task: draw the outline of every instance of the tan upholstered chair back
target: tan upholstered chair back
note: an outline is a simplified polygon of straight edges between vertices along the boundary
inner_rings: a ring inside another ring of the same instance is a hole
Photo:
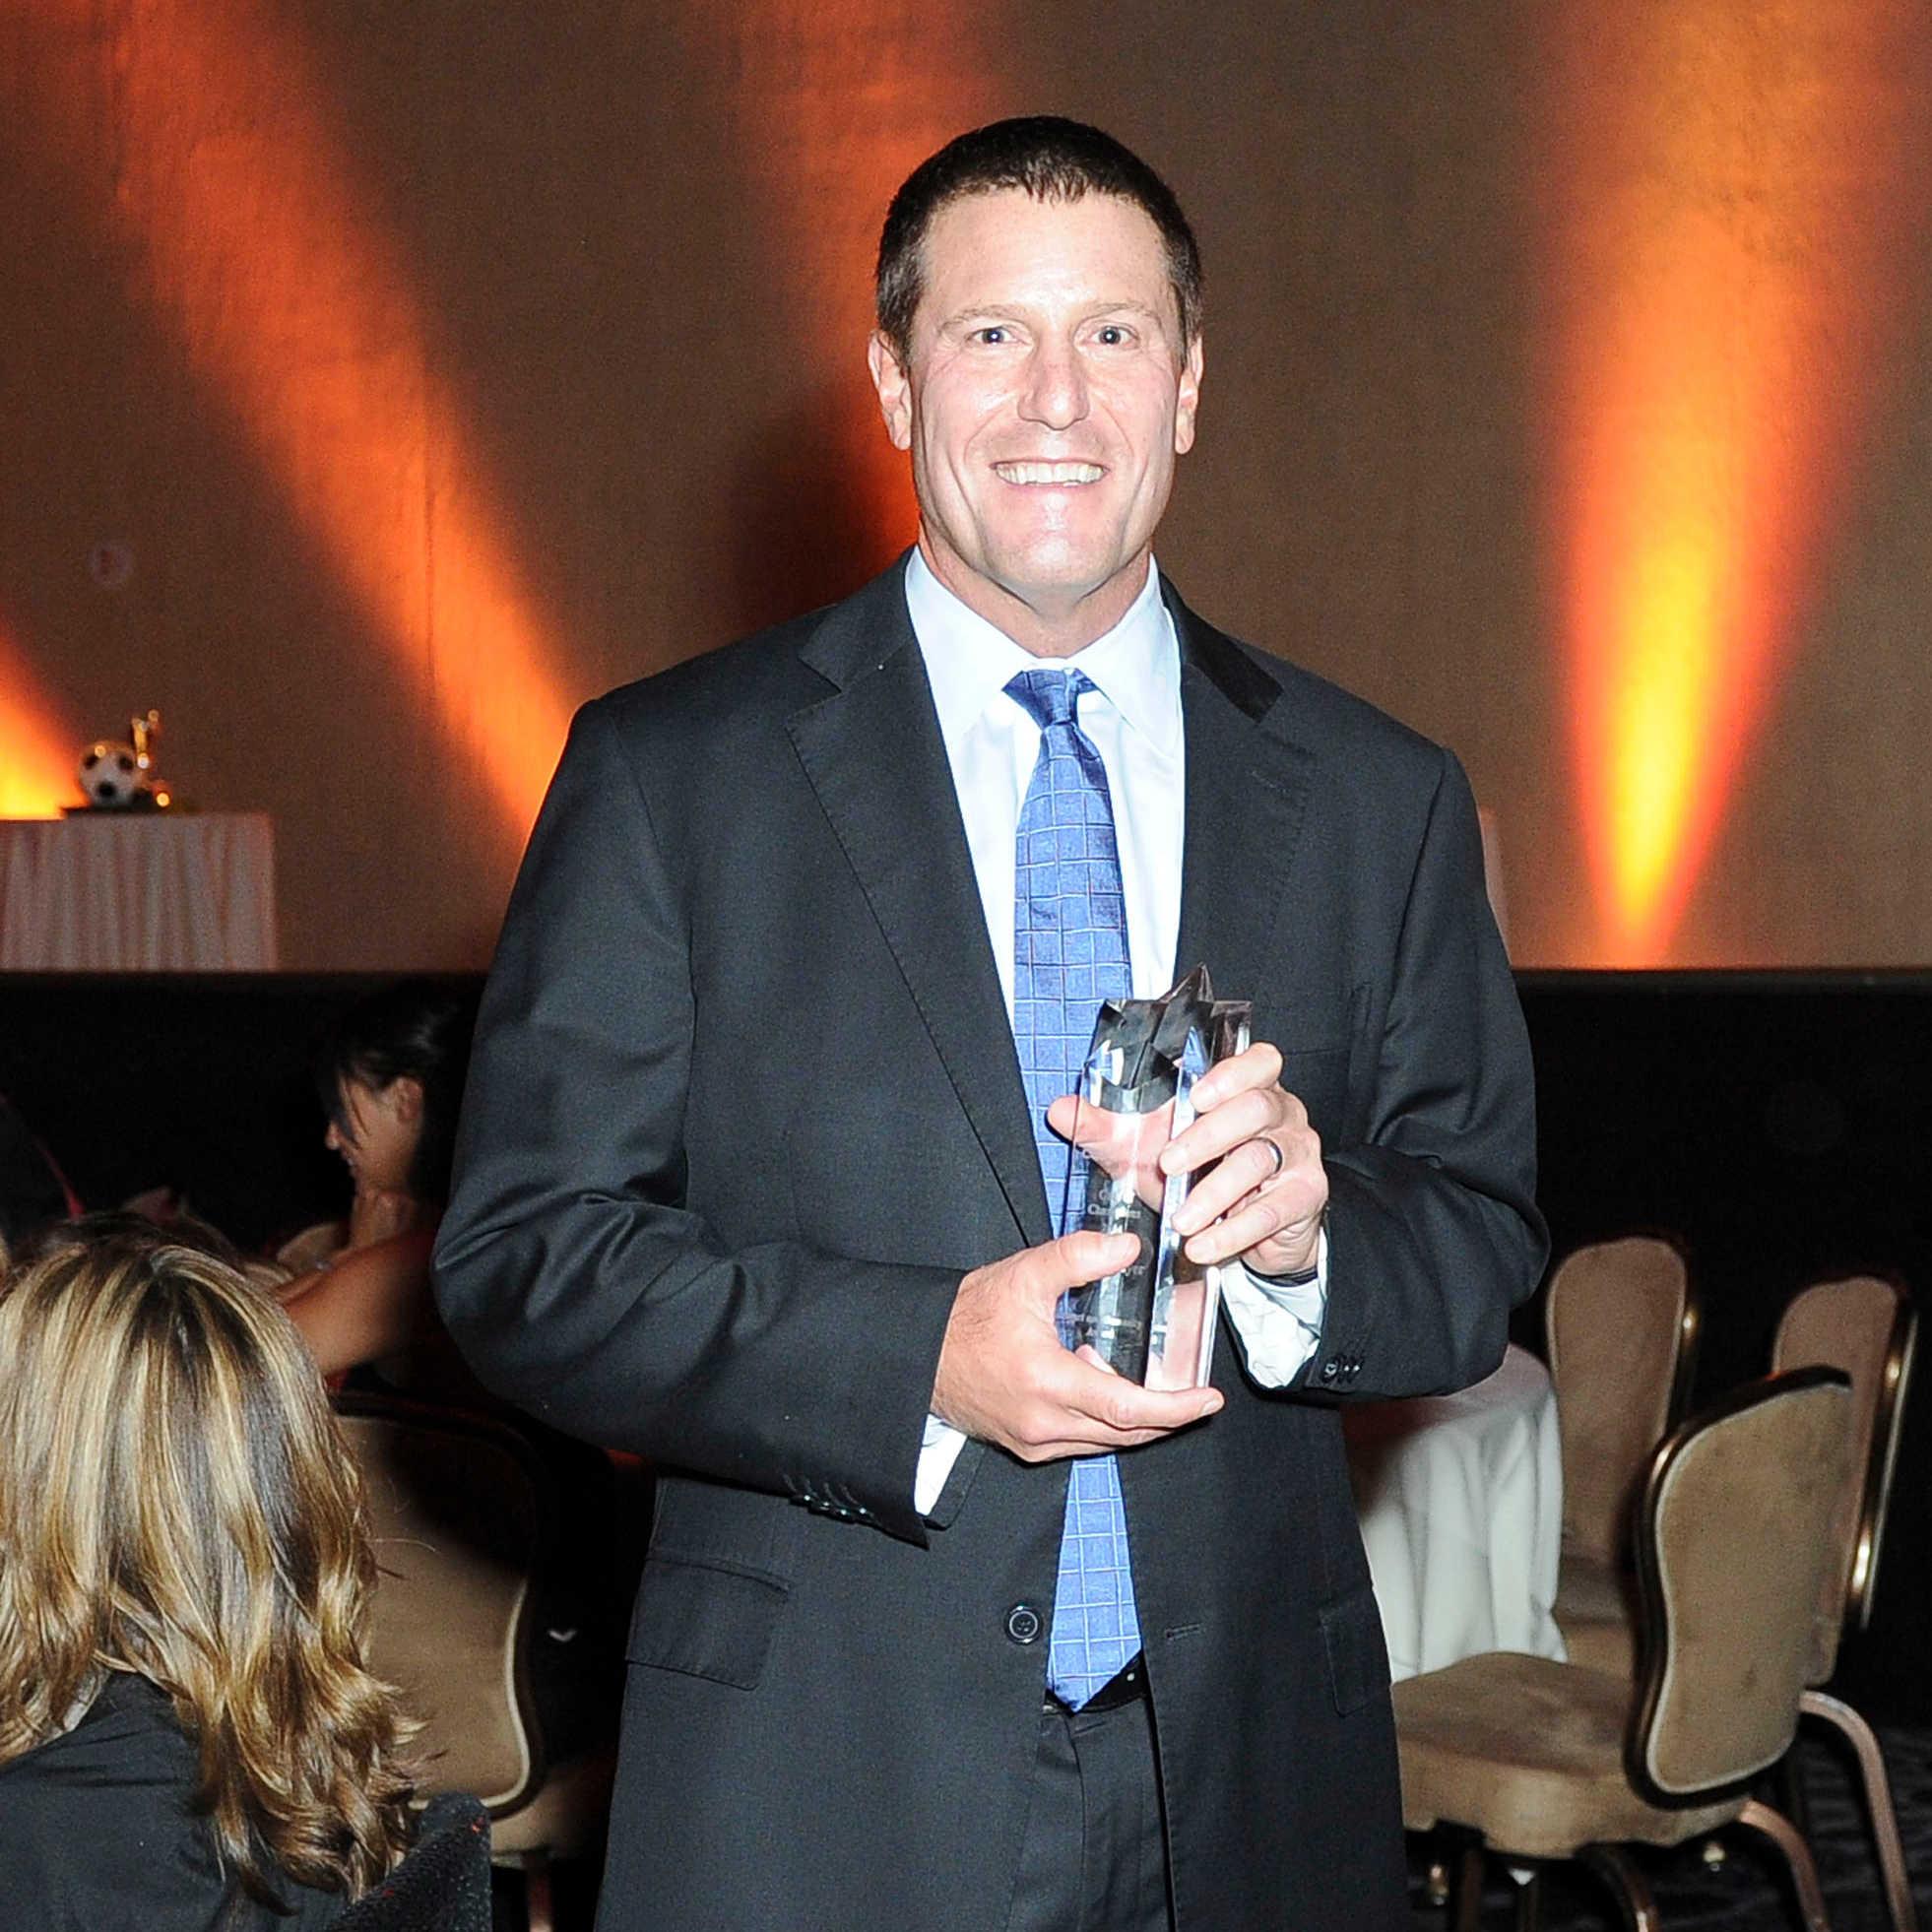
[[[398,1403],[345,1394],[338,1402],[340,1422],[365,1478],[379,1573],[371,1630],[370,1668],[401,1689],[406,1708],[426,1725],[419,1745],[427,1763],[427,1788],[473,1792],[496,1813],[519,1805],[544,1773],[524,1677],[525,1617],[543,1523],[543,1471],[523,1440],[507,1427]]]
[[[1739,1783],[1777,1762],[1792,1741],[1811,1649],[1814,1610],[1830,1552],[1833,1516],[1849,1452],[1851,1394],[1844,1376],[1832,1369],[1805,1369],[1750,1385],[1673,1435],[1652,1459],[1637,1513],[1636,1539],[1644,1641],[1640,1696],[1630,1743],[1630,1771],[1640,1789],[1658,1802],[1683,1803]]]
[[[1853,1399],[1852,1453],[1834,1522],[1834,1547],[1820,1602],[1810,1684],[1822,1684],[1833,1674],[1843,1622],[1859,1630],[1868,1624],[1916,1338],[1916,1313],[1904,1287],[1878,1276],[1856,1276],[1814,1284],[1797,1294],[1780,1319],[1771,1357],[1773,1372],[1813,1365],[1836,1367],[1849,1377]]]
[[[1697,1316],[1684,1256],[1672,1243],[1659,1237],[1634,1236],[1578,1248],[1561,1262],[1551,1277],[1544,1311],[1548,1364],[1556,1390],[1562,1449],[1564,1541],[1566,1550],[1610,1566],[1622,1550],[1632,1495],[1648,1459],[1680,1410],[1694,1353]]]

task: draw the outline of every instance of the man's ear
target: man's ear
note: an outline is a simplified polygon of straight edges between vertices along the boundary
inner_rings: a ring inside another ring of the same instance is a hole
[[[896,352],[882,332],[874,331],[868,343],[868,362],[884,422],[894,447],[904,451],[910,448],[912,437],[912,413],[909,376]]]
[[[414,1075],[401,1074],[392,1082],[388,1093],[392,1096],[397,1119],[405,1126],[414,1126],[420,1120],[424,1103],[424,1089],[421,1081]]]
[[[1178,390],[1174,442],[1176,455],[1186,454],[1194,442],[1200,383],[1204,368],[1204,348],[1201,336],[1196,334],[1187,351]]]

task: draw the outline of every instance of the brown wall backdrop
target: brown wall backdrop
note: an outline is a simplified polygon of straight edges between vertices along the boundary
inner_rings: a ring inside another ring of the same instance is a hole
[[[1131,0],[1105,9],[694,0],[0,0],[0,708],[32,709],[78,742],[159,704],[169,776],[201,805],[275,814],[286,966],[382,969],[482,964],[501,913],[535,778],[577,701],[856,585],[910,538],[909,499],[864,382],[869,257],[888,191],[914,161],[956,129],[1006,111],[1060,110],[1106,124],[1169,174],[1199,228],[1211,276],[1204,413],[1159,553],[1205,614],[1352,686],[1459,751],[1499,826],[1518,963],[1608,963],[1572,736],[1557,470],[1578,400],[1551,401],[1579,314],[1551,297],[1552,233],[1596,235],[1585,156],[1630,87],[1631,36],[1703,25],[1664,64],[1657,126],[1724,120],[1729,146],[1640,154],[1632,164],[1785,282],[1859,276],[1871,298],[1779,340],[1772,391],[1738,380],[1736,405],[1832,476],[1781,561],[1793,586],[1758,662],[1764,699],[1682,914],[1641,964],[1905,964],[1932,960],[1932,432],[1923,124],[1932,97],[1932,11],[1875,0],[1789,6],[1619,0],[1620,37],[1591,37],[1599,0],[1198,7]],[[1815,62],[1833,76],[1835,114],[1795,161],[1774,137]],[[125,584],[97,583],[88,557],[105,540],[133,553]],[[1735,290],[1740,344],[1766,291],[1749,273]],[[1799,434],[1814,408],[1839,427],[1829,445]],[[1792,201],[1794,167],[1837,196]]]

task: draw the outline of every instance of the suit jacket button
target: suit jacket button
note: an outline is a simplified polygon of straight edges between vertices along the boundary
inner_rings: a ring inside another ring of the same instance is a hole
[[[1012,1642],[1025,1645],[1035,1642],[1041,1635],[1044,1627],[1040,1613],[1029,1604],[1017,1603],[1008,1610],[1004,1624],[1005,1633]]]
[[[1337,1358],[1330,1356],[1320,1367],[1320,1378],[1325,1382],[1331,1382],[1335,1380],[1339,1371],[1339,1363]]]

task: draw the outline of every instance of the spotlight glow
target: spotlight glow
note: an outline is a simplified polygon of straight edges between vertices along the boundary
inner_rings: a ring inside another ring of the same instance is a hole
[[[1543,424],[1576,767],[1595,902],[1563,950],[1580,963],[1656,966],[1697,948],[1678,932],[1800,636],[1871,419],[1886,340],[1907,302],[1912,237],[1923,210],[1926,32],[1910,0],[1574,0],[1547,10],[1543,290],[1551,308]]]
[[[455,396],[435,366],[427,323],[410,274],[326,109],[327,92],[285,9],[260,0],[128,0],[108,17],[85,0],[47,0],[46,26],[95,35],[110,87],[68,45],[47,45],[46,127],[128,262],[131,298],[162,318],[188,363],[284,489],[288,505],[402,671],[410,696],[423,700],[483,777],[506,834],[520,844],[549,777],[568,723],[557,651],[515,567],[510,531]],[[113,154],[112,177],[89,165],[103,151]]]
[[[686,16],[687,44],[701,71],[728,77],[730,92],[760,103],[756,138],[742,141],[735,162],[746,172],[752,218],[762,223],[766,254],[845,356],[833,411],[837,483],[859,513],[841,538],[868,552],[850,558],[854,586],[914,539],[919,524],[907,458],[891,446],[881,426],[865,367],[865,347],[872,325],[872,273],[880,225],[891,194],[914,166],[955,135],[1012,108],[995,90],[1001,20],[998,7],[908,9],[892,0],[753,0],[741,7],[692,6]]]
[[[52,701],[4,628],[0,628],[0,818],[57,818],[63,805],[81,803],[74,772],[80,744],[79,734],[65,728]]]

